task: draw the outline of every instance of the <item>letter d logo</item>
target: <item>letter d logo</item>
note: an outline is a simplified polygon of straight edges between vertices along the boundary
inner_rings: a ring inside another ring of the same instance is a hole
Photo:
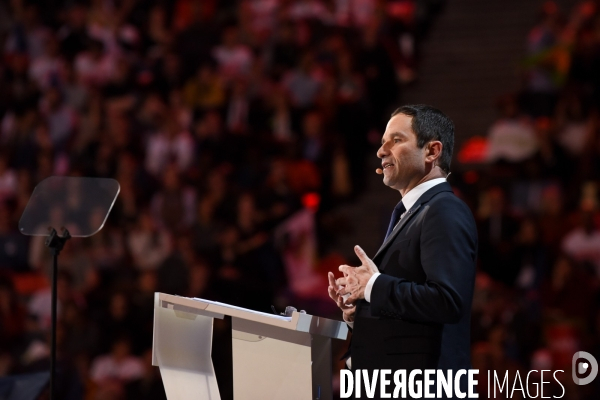
[[[572,359],[572,377],[575,384],[580,385],[586,385],[592,382],[596,377],[598,373],[598,364],[595,358],[591,354],[584,351],[580,351],[575,353]],[[586,378],[578,378],[577,374],[584,374],[591,366],[591,370],[589,374]],[[585,359],[587,362],[577,363],[581,359]]]

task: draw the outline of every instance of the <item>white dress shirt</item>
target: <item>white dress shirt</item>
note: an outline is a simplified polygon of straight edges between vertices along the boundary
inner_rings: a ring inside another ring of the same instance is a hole
[[[418,199],[427,191],[433,187],[439,184],[446,182],[446,178],[437,178],[435,179],[429,180],[418,185],[405,194],[401,201],[407,211],[411,209]],[[379,272],[376,272],[369,280],[366,285],[364,293],[365,301],[370,302],[371,293],[375,281],[380,274]],[[350,328],[353,328],[353,322],[346,321]],[[404,214],[400,217],[400,221],[404,215]]]

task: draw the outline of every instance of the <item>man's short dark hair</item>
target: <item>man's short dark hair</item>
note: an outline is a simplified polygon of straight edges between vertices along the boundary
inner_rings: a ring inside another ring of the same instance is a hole
[[[421,148],[430,141],[440,141],[443,146],[438,166],[448,174],[450,171],[450,166],[453,152],[454,140],[454,125],[451,119],[439,110],[433,107],[426,105],[419,104],[417,105],[409,105],[401,106],[392,113],[392,117],[398,114],[403,114],[412,117],[412,129],[416,135],[417,139],[417,146]]]

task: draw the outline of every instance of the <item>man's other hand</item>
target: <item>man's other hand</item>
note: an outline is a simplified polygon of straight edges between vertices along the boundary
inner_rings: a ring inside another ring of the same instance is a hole
[[[353,304],[348,304],[345,302],[343,297],[338,294],[340,286],[337,282],[332,272],[329,272],[328,275],[329,284],[328,291],[329,295],[336,303],[338,307],[342,310],[343,314],[343,318],[345,322],[350,322],[350,323],[354,321],[355,307]],[[339,279],[344,279],[343,277]]]
[[[362,263],[360,267],[351,267],[347,265],[340,266],[339,269],[344,275],[345,281],[344,280],[345,286],[338,291],[338,296],[350,295],[346,299],[346,303],[353,304],[360,299],[365,299],[364,294],[365,288],[369,280],[375,273],[379,272],[376,266],[373,262],[359,246],[355,246],[354,251]]]

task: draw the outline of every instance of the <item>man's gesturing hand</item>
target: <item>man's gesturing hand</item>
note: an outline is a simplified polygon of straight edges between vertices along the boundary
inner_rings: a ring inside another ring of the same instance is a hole
[[[329,272],[328,275],[329,284],[328,291],[330,297],[336,302],[337,306],[341,309],[343,313],[343,317],[344,321],[349,322],[354,322],[355,306],[351,304],[347,306],[342,296],[338,295],[339,285],[336,281],[334,276],[332,272]],[[344,279],[343,277],[339,279]]]
[[[379,272],[376,266],[373,262],[359,246],[354,247],[355,252],[362,263],[360,267],[352,267],[345,265],[340,266],[339,269],[344,275],[346,285],[338,292],[338,296],[344,296],[346,293],[351,295],[346,299],[346,303],[353,304],[360,299],[365,299],[364,294],[365,288],[369,280],[375,273]]]

